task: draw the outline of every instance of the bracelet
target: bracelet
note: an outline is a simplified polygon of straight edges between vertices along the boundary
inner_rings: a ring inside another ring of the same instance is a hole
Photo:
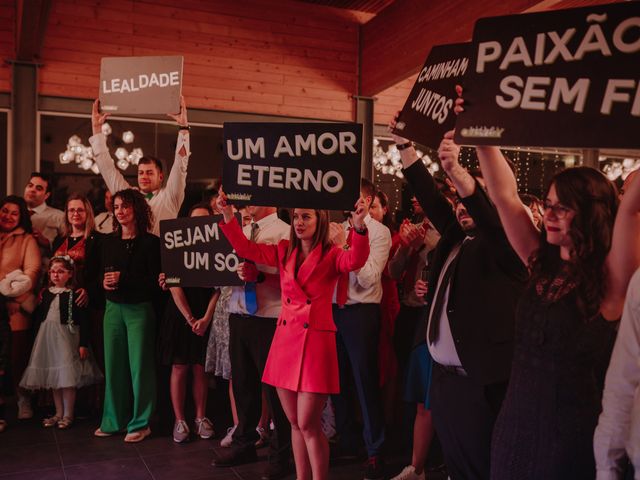
[[[183,125],[178,125],[178,130],[181,131],[183,130],[190,131],[191,128],[190,125],[182,126]]]
[[[363,235],[367,233],[367,226],[365,225],[363,225],[361,229],[354,227],[354,231],[358,234]]]
[[[396,144],[396,147],[398,151],[401,151],[414,146],[413,142],[410,141],[402,144]]]

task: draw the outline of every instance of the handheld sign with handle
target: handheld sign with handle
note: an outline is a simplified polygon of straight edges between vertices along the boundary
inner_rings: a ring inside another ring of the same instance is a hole
[[[101,109],[102,113],[133,114],[177,114],[180,110],[180,101],[183,73],[183,56],[151,56],[147,57],[102,57],[99,93]]]
[[[162,271],[166,274],[166,286],[197,287],[230,286],[245,284],[237,275],[236,270],[238,265],[241,261],[224,235],[218,228],[218,223],[223,216],[214,216],[182,218],[160,221],[161,255]]]
[[[362,146],[362,125],[354,123],[224,123],[224,148],[223,183],[228,200],[235,205],[254,205],[327,209],[332,210],[351,210],[359,195]]]
[[[640,129],[640,2],[624,2],[613,4],[565,10],[481,19],[475,25],[470,62],[464,82],[465,111],[459,115],[456,124],[456,143],[469,145],[538,146],[588,148],[639,148],[640,142],[637,133]]]
[[[393,133],[437,150],[444,133],[454,128],[456,119],[453,109],[455,98],[455,85],[460,84],[469,64],[468,56],[471,43],[460,43],[434,46],[431,50],[404,105]]]

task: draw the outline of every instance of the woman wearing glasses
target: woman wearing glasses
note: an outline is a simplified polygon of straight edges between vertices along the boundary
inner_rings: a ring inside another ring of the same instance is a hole
[[[619,207],[616,189],[599,170],[585,167],[570,168],[559,173],[553,178],[544,198],[543,229],[538,230],[518,196],[516,180],[498,147],[477,147],[477,153],[490,196],[497,208],[510,243],[530,272],[529,284],[520,301],[516,319],[516,344],[508,391],[494,429],[491,462],[491,478],[495,480],[518,479],[537,479],[556,480],[596,478],[592,441],[600,410],[604,376],[615,336],[615,321],[620,318],[627,284],[639,262],[637,234],[640,230],[640,183],[633,184]],[[462,99],[458,99],[456,110],[462,111]]]
[[[96,242],[99,235],[95,231],[94,215],[92,207],[86,196],[79,194],[73,194],[68,197],[65,207],[64,235],[56,239],[53,244],[54,256],[69,256],[74,262],[76,273],[75,283],[78,287],[76,301],[79,305],[85,307],[88,303],[88,277],[91,273],[87,269],[87,262],[97,256],[98,248]]]

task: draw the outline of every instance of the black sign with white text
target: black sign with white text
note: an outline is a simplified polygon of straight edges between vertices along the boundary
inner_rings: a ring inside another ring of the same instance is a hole
[[[640,48],[640,2],[623,2],[593,7],[481,19],[475,25],[469,66],[464,82],[465,111],[457,119],[455,140],[461,144],[481,145],[578,147],[585,148],[638,148],[640,144]]]
[[[205,287],[243,285],[236,272],[238,265],[241,261],[224,235],[219,229],[218,222],[222,220],[222,216],[213,216],[180,218],[160,221],[161,256],[162,270],[166,276],[167,286],[195,287]]]
[[[224,146],[223,187],[230,203],[238,205],[259,205],[266,206],[312,208],[335,210],[351,210],[359,197],[362,144],[362,125],[354,123],[224,123]]]
[[[401,112],[394,133],[434,149],[438,148],[444,133],[454,128],[456,118],[453,108],[456,97],[455,85],[460,84],[469,64],[470,43],[433,46],[425,63],[421,70]]]

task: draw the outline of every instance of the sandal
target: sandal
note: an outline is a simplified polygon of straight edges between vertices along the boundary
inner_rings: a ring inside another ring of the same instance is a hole
[[[152,433],[149,427],[144,428],[144,429],[129,433],[125,436],[124,441],[128,443],[136,443],[141,441]]]
[[[43,427],[48,428],[56,426],[58,422],[62,420],[62,418],[56,415],[52,416],[44,419],[42,422]]]
[[[57,428],[62,430],[67,429],[71,427],[73,423],[73,418],[64,416],[61,420],[60,419],[57,423]]]

